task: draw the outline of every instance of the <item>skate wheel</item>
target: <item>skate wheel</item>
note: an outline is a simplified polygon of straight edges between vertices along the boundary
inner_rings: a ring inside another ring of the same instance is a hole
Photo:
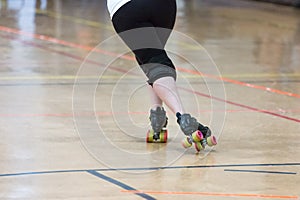
[[[195,147],[198,152],[204,149],[204,148],[200,142],[196,142],[195,145]]]
[[[195,142],[199,142],[204,138],[202,132],[198,130],[192,134],[193,141]]]
[[[208,146],[211,146],[209,147],[216,145],[217,145],[217,140],[215,136],[211,136],[207,138],[207,142]]]
[[[182,145],[184,148],[188,148],[192,146],[192,142],[191,144],[188,138],[186,138],[182,141]]]
[[[162,130],[160,133],[160,142],[162,143],[166,143],[167,141],[168,135],[168,131],[166,130]]]
[[[152,143],[153,141],[154,131],[153,130],[149,130],[147,133],[146,140],[147,143]]]

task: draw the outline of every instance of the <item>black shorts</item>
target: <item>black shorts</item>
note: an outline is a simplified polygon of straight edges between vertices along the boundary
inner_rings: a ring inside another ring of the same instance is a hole
[[[176,15],[176,0],[131,0],[131,1],[122,6],[113,16],[112,21],[116,31],[127,45],[135,54],[137,62],[141,65],[152,63],[158,63],[175,69],[174,65],[168,56],[164,48],[169,37],[174,27]]]

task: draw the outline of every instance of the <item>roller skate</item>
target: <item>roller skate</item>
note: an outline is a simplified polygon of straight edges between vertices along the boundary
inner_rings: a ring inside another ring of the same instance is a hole
[[[165,143],[167,142],[168,136],[167,127],[166,129],[168,119],[166,116],[166,111],[161,107],[157,107],[156,110],[151,110],[150,112],[150,116],[149,118],[151,122],[151,129],[147,132],[147,136],[146,139],[147,143],[151,143],[155,142],[160,143]]]
[[[187,136],[182,142],[182,144],[184,148],[188,148],[192,146],[194,142],[194,144],[195,148],[198,152],[204,149],[207,145],[211,147],[212,146],[216,145],[217,143],[216,137],[211,135],[211,131],[208,127],[201,124],[194,118],[189,114],[183,114],[177,113],[176,115],[177,119],[177,123],[179,124],[181,129],[186,136]]]

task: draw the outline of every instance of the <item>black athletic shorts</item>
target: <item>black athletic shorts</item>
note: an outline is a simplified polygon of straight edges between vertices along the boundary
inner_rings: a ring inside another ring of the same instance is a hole
[[[116,31],[127,45],[134,53],[139,64],[142,65],[150,63],[158,63],[176,69],[164,49],[167,41],[174,27],[176,15],[176,0],[131,0],[131,1],[122,6],[113,16],[112,21]]]

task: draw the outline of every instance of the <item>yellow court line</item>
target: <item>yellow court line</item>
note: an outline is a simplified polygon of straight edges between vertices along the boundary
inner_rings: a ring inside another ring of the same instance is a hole
[[[172,43],[176,45],[178,45],[184,48],[191,50],[204,51],[205,48],[201,45],[200,44],[198,45],[189,44],[184,42],[180,42],[179,40],[175,40],[174,42],[174,40],[170,40],[169,43],[172,44]]]
[[[227,78],[281,78],[285,77],[290,78],[296,78],[300,77],[300,73],[287,73],[283,74],[275,73],[257,73],[259,74],[253,73],[245,73],[243,74],[222,74],[222,76],[220,77]],[[198,78],[201,76],[197,75],[186,75],[183,77],[191,77],[189,78],[198,77]]]
[[[114,31],[114,29],[112,26],[108,25],[98,22],[90,20],[86,20],[81,18],[79,18],[72,16],[63,15],[55,12],[44,10],[36,9],[35,13],[36,12],[38,14],[43,14],[53,18],[67,20],[65,21],[70,21],[76,23],[98,28],[102,28],[107,30]],[[175,41],[170,41],[170,43],[174,43],[175,44],[186,48],[192,50],[202,50],[205,49],[201,46],[192,45],[187,43]]]
[[[298,94],[293,93],[275,89],[268,87],[260,85],[257,85],[249,83],[224,77],[217,76],[209,74],[205,74],[198,71],[183,68],[177,67],[178,71],[189,73],[187,74],[199,75],[211,78],[216,80],[220,80],[224,82],[232,83],[233,84],[242,86],[256,89],[288,96],[293,97],[300,98],[300,95]],[[87,50],[91,50],[94,48],[87,46],[80,45],[73,43],[68,42],[61,40],[60,40],[43,35],[35,34],[13,29],[6,27],[0,26],[0,30],[3,31],[20,35],[27,35],[41,40],[48,41],[58,44],[64,45]],[[111,55],[116,55],[113,53],[101,50],[99,53]],[[134,59],[131,57],[123,57],[126,59]]]
[[[35,12],[38,14],[44,14],[50,17],[56,18],[57,19],[61,19],[69,21],[76,23],[85,25],[93,27],[101,28],[112,31],[114,30],[113,27],[105,24],[89,20],[85,20],[85,19],[78,18],[71,16],[62,15],[58,13],[50,11],[37,9],[36,10]]]
[[[0,80],[65,80],[86,79],[99,79],[100,77],[100,76],[84,76],[64,75],[50,76],[52,75],[48,76],[0,76]],[[293,77],[295,78],[300,77],[300,74],[230,74],[226,74],[221,77],[226,78],[240,77],[243,78],[268,78]],[[101,79],[121,79],[119,78],[126,79],[142,79],[141,77],[129,75],[124,76],[118,75],[104,75],[102,76],[101,76]],[[182,75],[179,77],[188,78],[196,78],[198,79],[202,77],[199,75]]]
[[[67,76],[14,76],[0,77],[0,80],[66,80],[85,79],[121,79],[119,78],[125,79],[129,79],[127,78],[134,79],[143,79],[136,76],[126,76],[124,77],[116,75],[106,75],[99,77],[101,76],[71,76],[65,75]]]

